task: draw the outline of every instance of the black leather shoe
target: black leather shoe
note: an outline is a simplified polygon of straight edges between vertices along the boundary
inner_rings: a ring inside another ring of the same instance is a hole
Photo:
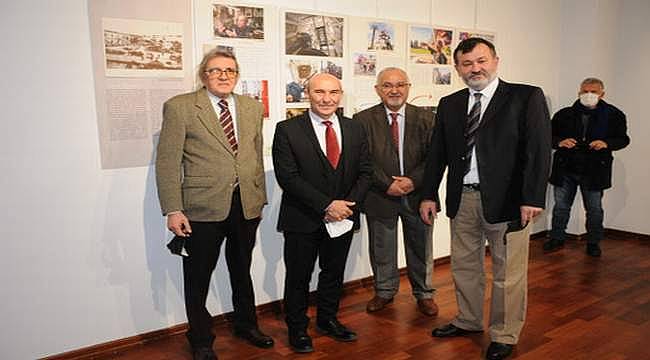
[[[234,335],[238,337],[246,340],[253,345],[260,348],[269,348],[274,346],[274,340],[270,336],[266,335],[256,328],[245,330],[234,328]]]
[[[486,359],[491,360],[500,360],[509,357],[512,353],[514,345],[501,343],[497,342],[491,342],[486,352]]]
[[[596,257],[600,257],[602,252],[599,246],[599,244],[587,244],[586,251],[586,252],[589,256]]]
[[[193,360],[216,360],[217,358],[216,354],[214,352],[211,347],[198,347],[194,349],[193,350]]]
[[[478,333],[482,332],[481,330],[477,331],[473,331],[462,329],[450,323],[449,324],[436,328],[432,332],[432,337],[450,337],[465,336],[474,333]]]
[[[335,319],[324,322],[317,322],[317,331],[338,341],[344,342],[348,342],[355,341],[358,335],[341,324]]]
[[[558,250],[564,246],[564,241],[556,239],[550,238],[552,239],[548,239],[543,245],[543,248],[544,252],[551,252],[557,250]]]
[[[314,351],[311,338],[306,332],[301,330],[302,331],[289,332],[289,343],[292,350],[298,353],[309,353]]]

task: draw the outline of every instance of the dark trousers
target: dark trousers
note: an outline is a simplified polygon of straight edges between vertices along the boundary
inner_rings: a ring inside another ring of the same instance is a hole
[[[260,218],[246,220],[243,215],[239,191],[234,191],[230,213],[224,221],[218,222],[197,222],[191,221],[192,235],[184,244],[190,256],[183,258],[183,268],[185,304],[189,327],[187,334],[188,340],[193,347],[211,346],[214,338],[212,331],[212,317],[205,305],[212,273],[216,265],[222,243],[226,239],[225,251],[232,292],[232,300],[234,311],[234,327],[245,330],[257,327],[257,323],[254,294],[250,271],[252,251],[255,243],[256,233]]]
[[[307,314],[309,286],[317,256],[321,270],[318,277],[317,294],[317,321],[324,321],[334,320],[338,311],[346,262],[353,234],[353,230],[337,238],[330,238],[323,225],[318,231],[311,233],[284,232],[285,243],[284,250],[284,258],[286,270],[284,301],[286,320],[289,332],[293,332],[307,329],[309,321]]]
[[[587,190],[582,184],[582,175],[567,173],[562,180],[562,186],[554,186],[554,196],[555,204],[553,209],[552,226],[550,237],[557,240],[564,241],[566,237],[566,229],[570,216],[571,208],[579,185],[584,207],[586,211],[586,226],[588,243],[596,244],[603,238],[604,234],[603,224],[604,214],[602,203],[603,190]]]

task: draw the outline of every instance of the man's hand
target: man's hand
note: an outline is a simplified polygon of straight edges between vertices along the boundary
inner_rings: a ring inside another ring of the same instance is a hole
[[[599,150],[604,149],[608,147],[607,143],[601,140],[593,140],[589,145],[590,149],[597,150]]]
[[[405,195],[405,191],[401,188],[400,183],[396,180],[394,180],[390,185],[386,192],[387,195],[398,197]]]
[[[437,209],[436,202],[431,200],[423,200],[420,204],[419,212],[422,220],[425,224],[429,225],[433,225],[433,221],[437,216]]]
[[[522,226],[526,226],[528,223],[532,222],[533,218],[541,213],[543,210],[542,208],[530,206],[529,206],[524,205],[520,206],[520,213]]]
[[[177,236],[188,237],[192,231],[190,226],[189,219],[181,212],[178,212],[167,215],[167,228],[171,231]]]
[[[415,189],[413,181],[410,178],[401,176],[392,176],[393,180],[397,182],[399,187],[401,188],[404,193],[404,195],[411,193]]]
[[[558,146],[560,147],[564,147],[565,148],[570,149],[576,146],[577,142],[574,138],[568,138],[559,142]]]
[[[334,200],[326,209],[325,220],[332,222],[333,221],[340,221],[347,218],[353,214],[351,207],[357,203],[343,200]]]

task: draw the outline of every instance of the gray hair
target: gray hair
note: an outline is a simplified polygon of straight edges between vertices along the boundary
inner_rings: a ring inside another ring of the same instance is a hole
[[[605,88],[603,81],[597,78],[593,77],[589,77],[587,78],[586,78],[582,81],[580,86],[595,84],[599,85],[601,88],[601,90],[604,90]]]
[[[235,71],[239,71],[239,65],[235,56],[232,52],[216,47],[211,50],[205,54],[198,68],[197,75],[199,82],[199,88],[203,87],[202,82],[206,80],[205,72],[207,67],[207,63],[211,60],[215,58],[227,58],[232,59],[235,63],[236,67]]]
[[[408,83],[410,80],[407,73],[403,69],[396,67],[385,67],[387,68],[383,68],[378,74],[376,80],[376,84],[379,85],[379,79],[381,79],[386,72],[391,71],[398,71],[402,73],[405,77]]]

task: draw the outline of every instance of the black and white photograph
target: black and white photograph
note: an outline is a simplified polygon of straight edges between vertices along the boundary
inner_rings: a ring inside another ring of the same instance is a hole
[[[264,28],[264,9],[259,7],[241,6],[218,4],[213,4],[213,31],[215,38],[231,38],[246,39],[263,40],[265,35]]]
[[[299,55],[314,56],[337,57],[343,57],[343,42],[344,18],[311,14],[292,13],[288,12],[285,15],[285,51],[286,55]]]
[[[103,18],[103,36],[106,76],[140,77],[142,76],[183,77],[183,45],[182,24],[178,23],[156,22],[150,21],[123,19]]]

